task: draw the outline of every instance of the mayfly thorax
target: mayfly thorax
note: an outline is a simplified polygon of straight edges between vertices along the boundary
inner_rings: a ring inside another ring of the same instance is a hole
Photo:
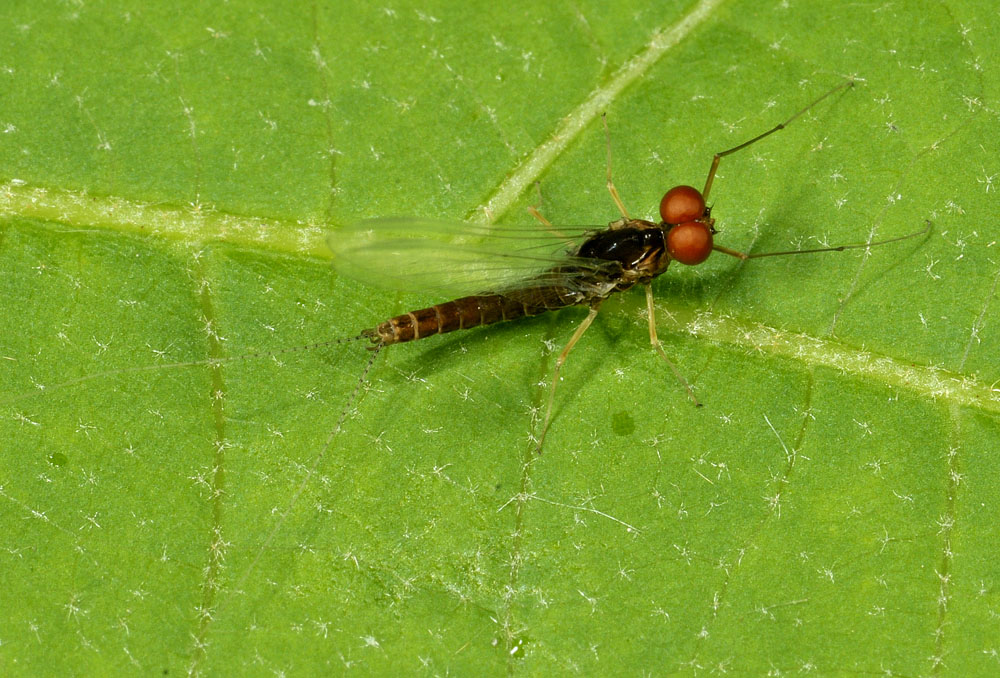
[[[465,224],[424,219],[385,219],[360,222],[337,232],[329,239],[336,271],[363,281],[426,291],[454,278],[462,283],[451,289],[473,292],[442,303],[400,314],[360,333],[355,339],[370,339],[376,352],[390,345],[418,340],[435,335],[503,322],[574,306],[588,306],[589,312],[566,343],[553,366],[544,418],[535,443],[539,453],[551,420],[558,375],[568,355],[595,318],[604,299],[641,284],[646,292],[650,341],[696,405],[700,405],[692,389],[669,358],[657,338],[651,281],[666,271],[673,260],[685,265],[700,265],[714,250],[744,260],[765,257],[866,248],[914,237],[928,231],[930,223],[917,232],[880,241],[812,249],[748,254],[713,243],[717,232],[708,199],[720,161],[778,131],[836,92],[853,86],[853,80],[846,80],[774,127],[741,144],[715,154],[703,190],[682,184],[665,192],[659,205],[660,222],[631,218],[612,180],[610,134],[604,120],[607,156],[606,186],[622,217],[601,230],[591,229],[568,234],[564,228],[553,225],[534,206],[528,210],[543,225],[545,234],[534,235],[541,244],[515,251],[502,239],[513,237],[509,230],[492,231]],[[455,246],[426,235],[449,234],[478,237],[475,245]]]

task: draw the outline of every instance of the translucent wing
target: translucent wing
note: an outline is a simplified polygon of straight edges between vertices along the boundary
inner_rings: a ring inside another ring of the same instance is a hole
[[[340,229],[329,236],[328,244],[334,255],[333,266],[340,273],[365,283],[393,290],[415,292],[438,291],[458,296],[546,282],[557,282],[573,288],[576,279],[584,278],[610,266],[606,261],[571,256],[587,234],[599,229],[592,227],[559,227],[557,232],[547,232],[540,228],[481,226],[467,223],[423,218],[388,218],[363,221]],[[556,266],[567,270],[552,271]]]

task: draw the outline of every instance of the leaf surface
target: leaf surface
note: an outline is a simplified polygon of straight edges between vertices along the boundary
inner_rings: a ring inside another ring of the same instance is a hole
[[[997,152],[996,13],[975,2],[834,5],[705,1],[566,5],[295,3],[7,5],[2,11],[0,194],[4,334],[0,338],[2,664],[6,675],[170,673],[221,674],[651,674],[994,675],[998,668],[998,371]],[[386,349],[373,360],[361,341],[270,355],[296,345],[351,337],[394,314],[444,300],[365,287],[331,272],[325,238],[361,218],[403,216],[533,226],[525,207],[536,203],[553,224],[604,224],[619,216],[605,189],[604,111],[611,134],[614,180],[632,216],[650,217],[667,187],[702,183],[712,157],[782,121],[849,75],[858,81],[767,140],[724,159],[711,197],[722,246],[755,252],[893,238],[934,222],[930,235],[870,250],[742,262],[718,254],[701,267],[673,269],[655,282],[658,336],[705,406],[697,409],[649,344],[641,292],[609,300],[564,367],[543,455],[532,452],[555,358],[585,313],[579,309]],[[252,352],[265,357],[205,365]]]

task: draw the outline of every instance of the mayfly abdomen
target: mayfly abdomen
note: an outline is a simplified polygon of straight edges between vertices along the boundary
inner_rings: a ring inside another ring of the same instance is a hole
[[[386,345],[411,341],[435,335],[532,316],[586,302],[586,295],[563,286],[553,285],[539,285],[497,293],[468,296],[444,303],[399,315],[361,333],[377,344]]]

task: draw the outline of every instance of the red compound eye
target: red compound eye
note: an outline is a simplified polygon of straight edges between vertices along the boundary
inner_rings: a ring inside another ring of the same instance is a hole
[[[668,224],[681,224],[699,219],[704,215],[706,206],[702,194],[696,189],[690,186],[682,185],[670,189],[663,197],[660,204],[660,214],[663,221]]]
[[[705,261],[712,252],[713,240],[712,232],[709,226],[699,221],[690,221],[673,226],[667,234],[667,249],[670,256],[681,263],[687,265],[696,265]]]

